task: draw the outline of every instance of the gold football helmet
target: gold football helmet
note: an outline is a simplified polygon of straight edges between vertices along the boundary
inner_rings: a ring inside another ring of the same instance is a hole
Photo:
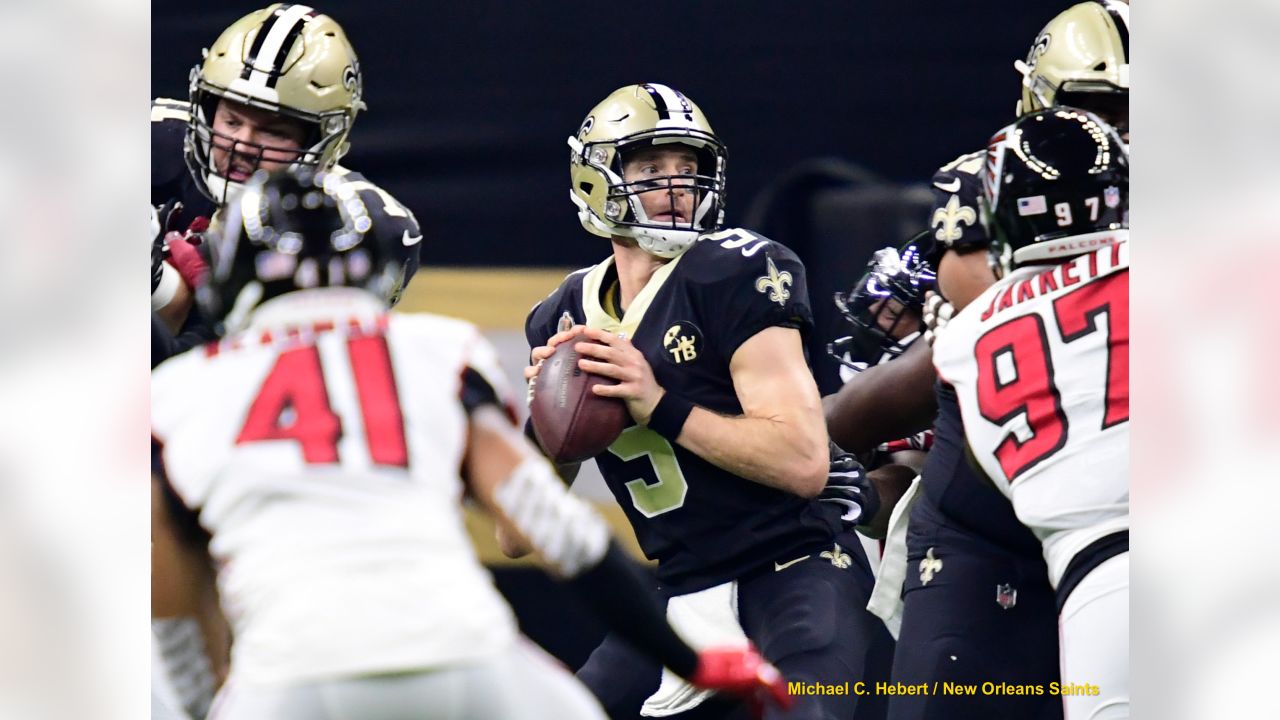
[[[1052,19],[1038,35],[1025,60],[1015,62],[1015,67],[1023,76],[1022,96],[1016,113],[1021,116],[1056,105],[1068,105],[1082,107],[1098,114],[1125,132],[1127,127],[1129,80],[1129,5],[1115,0],[1089,0],[1072,6]]]
[[[567,140],[570,147],[571,198],[584,228],[601,237],[621,236],[634,238],[643,250],[659,257],[675,257],[689,247],[699,235],[717,229],[723,221],[725,185],[726,148],[713,131],[701,110],[688,97],[665,85],[652,83],[622,87],[611,94],[590,111],[576,135]],[[693,149],[697,157],[697,174],[656,176],[629,183],[623,180],[624,155],[635,149],[678,143]],[[665,188],[683,187],[694,193],[694,215],[689,222],[657,222],[647,217],[638,194]]]
[[[301,153],[220,137],[218,145],[232,148],[240,157],[251,159],[255,167],[265,151],[298,156],[292,167],[304,166],[319,170],[331,168],[348,149],[347,138],[358,112],[366,108],[362,98],[362,78],[357,56],[339,23],[306,5],[278,3],[246,15],[228,27],[204,53],[203,62],[192,69],[190,88],[190,122],[185,144],[186,160],[202,191],[220,205],[226,203],[229,189],[238,189],[238,184],[221,175],[209,158],[215,136],[212,121],[219,102],[224,99],[303,121],[309,132]]]

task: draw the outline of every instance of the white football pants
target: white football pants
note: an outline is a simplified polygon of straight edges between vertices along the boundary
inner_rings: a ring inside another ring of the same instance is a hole
[[[1065,720],[1118,720],[1129,718],[1129,553],[1125,552],[1107,560],[1087,575],[1071,593],[1060,614],[1061,681],[1066,686],[1090,684],[1099,688],[1099,695],[1063,695]]]
[[[208,720],[446,720],[607,720],[596,699],[570,672],[536,646],[522,639],[506,655],[479,663],[435,670],[338,679],[283,686],[253,685],[251,679],[236,677],[234,666],[210,713]]]

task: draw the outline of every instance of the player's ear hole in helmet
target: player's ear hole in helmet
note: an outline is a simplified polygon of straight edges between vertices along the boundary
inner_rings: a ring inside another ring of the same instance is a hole
[[[365,289],[383,299],[389,307],[397,302],[419,265],[419,244],[406,245],[390,233],[376,233],[377,215],[351,181],[338,174],[292,168],[272,174],[259,170],[224,210],[209,234],[210,278],[197,292],[197,300],[214,321],[223,323],[224,333],[242,329],[250,313],[264,301],[295,291],[327,287],[349,287]]]
[[[600,237],[632,237],[643,250],[659,257],[674,257],[688,248],[699,235],[716,230],[723,224],[727,151],[698,106],[681,93],[665,85],[652,83],[622,87],[591,109],[576,135],[568,139],[570,152],[571,197],[584,228]],[[626,163],[646,153],[677,149],[694,155],[696,171],[673,173],[660,172],[630,180],[625,175]],[[674,196],[687,192],[693,199],[687,216],[675,206]],[[666,194],[666,212],[650,213],[645,204],[664,206],[653,198]]]
[[[342,28],[333,19],[305,5],[276,4],[248,14],[228,27],[204,53],[203,61],[192,69],[190,85],[190,122],[184,145],[185,158],[201,192],[223,205],[253,171],[294,166],[324,171],[335,165],[348,149],[348,137],[357,113],[366,108],[362,98],[363,84],[358,59]],[[233,113],[241,126],[227,125],[228,113]],[[245,123],[254,124],[256,135],[241,131]]]
[[[901,249],[889,247],[876,251],[868,263],[866,272],[848,292],[836,292],[834,299],[836,306],[850,326],[850,335],[837,339],[828,345],[828,352],[843,365],[858,370],[857,362],[875,364],[882,356],[897,357],[924,331],[923,310],[925,292],[936,289],[936,273],[920,255],[917,245],[926,238],[929,230],[914,237]]]

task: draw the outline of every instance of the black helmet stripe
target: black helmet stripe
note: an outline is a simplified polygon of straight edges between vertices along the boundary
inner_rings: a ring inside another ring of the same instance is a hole
[[[286,4],[279,7],[270,15],[260,28],[245,58],[244,65],[241,75],[241,79],[248,79],[253,71],[259,54],[267,36],[273,28],[283,11],[291,6]]]
[[[665,99],[655,86],[648,84],[642,86],[651,96],[655,103],[657,112],[664,116],[669,117],[671,112],[668,107]]]
[[[310,6],[285,4],[279,7],[263,25],[255,38],[248,55],[241,77],[255,82],[266,87],[275,87],[288,55],[308,21],[317,14]],[[259,58],[270,58],[270,63],[259,63]]]
[[[683,95],[671,87],[660,84],[650,83],[642,86],[651,96],[654,100],[657,112],[667,120],[677,113],[688,116],[692,108]]]

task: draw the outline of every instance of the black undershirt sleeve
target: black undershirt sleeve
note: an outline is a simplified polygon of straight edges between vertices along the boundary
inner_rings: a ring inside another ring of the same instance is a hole
[[[677,636],[666,620],[663,605],[650,580],[643,575],[636,563],[629,558],[615,540],[611,540],[609,549],[597,565],[567,582],[596,611],[612,630],[638,650],[657,660],[681,677],[690,678],[698,666],[698,655]]]

